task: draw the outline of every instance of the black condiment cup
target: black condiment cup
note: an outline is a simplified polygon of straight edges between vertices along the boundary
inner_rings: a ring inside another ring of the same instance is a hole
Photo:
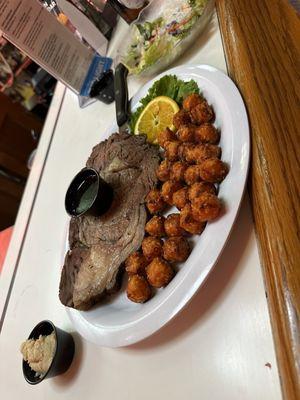
[[[110,185],[101,178],[99,174],[95,169],[86,167],[81,170],[74,178],[70,184],[65,197],[65,209],[69,215],[77,217],[87,213],[95,216],[99,216],[105,213],[110,208],[113,198],[113,191]],[[94,195],[92,195],[85,208],[78,211],[80,198],[85,192],[84,188],[89,186],[89,184],[96,184]]]
[[[59,375],[67,371],[70,366],[72,362],[75,350],[75,344],[72,335],[58,328],[50,321],[45,320],[37,324],[30,334],[28,339],[38,339],[40,335],[45,336],[49,335],[54,331],[56,342],[56,347],[52,361],[48,370],[45,374],[39,375],[34,371],[30,367],[27,361],[23,360],[23,374],[26,381],[30,384],[34,385],[39,383],[45,379]]]

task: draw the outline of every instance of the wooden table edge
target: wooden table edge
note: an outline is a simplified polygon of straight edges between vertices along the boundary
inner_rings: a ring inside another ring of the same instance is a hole
[[[252,2],[245,0],[217,0],[216,4],[221,33],[229,75],[236,83],[245,101],[251,126],[252,152],[252,163],[249,186],[253,213],[270,313],[273,334],[283,395],[287,399],[299,399],[300,393],[299,371],[300,365],[300,277],[299,200],[299,161],[295,149],[300,142],[299,121],[296,121],[299,114],[300,28],[299,16],[287,1],[283,0]],[[282,114],[282,120],[277,119]]]

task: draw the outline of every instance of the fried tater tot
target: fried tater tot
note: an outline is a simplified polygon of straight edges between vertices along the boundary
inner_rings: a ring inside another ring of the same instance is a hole
[[[228,167],[225,163],[218,159],[212,158],[204,161],[200,166],[200,175],[203,180],[208,182],[215,183],[220,183],[225,178],[228,173]]]
[[[192,185],[191,186],[188,190],[188,197],[190,201],[192,201],[198,197],[199,197],[199,195],[203,193],[207,193],[216,194],[216,190],[215,186],[211,183],[202,181],[203,182],[197,182]]]
[[[191,206],[192,208],[192,214],[195,220],[202,222],[210,221],[218,217],[220,213],[222,207],[222,203],[216,195],[209,193],[203,193],[194,199]]]
[[[165,220],[164,225],[165,231],[167,236],[170,237],[182,236],[185,232],[183,228],[180,225],[180,214],[172,213],[174,214],[169,214]]]
[[[177,191],[183,187],[181,186],[183,186],[181,182],[174,181],[168,180],[170,181],[167,181],[162,185],[161,192],[163,199],[167,204],[172,205],[173,205],[173,194]]]
[[[134,302],[139,303],[143,303],[150,299],[151,295],[151,290],[150,286],[147,281],[144,277],[136,274],[129,277],[128,281],[127,290],[127,295],[128,299]]]
[[[190,253],[191,249],[188,241],[185,237],[179,236],[181,237],[172,237],[165,240],[163,247],[163,256],[165,260],[172,262],[180,262],[185,261],[188,257]]]
[[[186,157],[186,161],[189,163],[195,163],[200,164],[204,161],[209,158],[219,158],[221,154],[221,149],[217,145],[207,144],[199,144],[192,147],[194,148],[187,149],[185,153]]]
[[[184,125],[180,126],[177,132],[177,138],[182,142],[193,142],[194,140],[194,138],[195,126],[191,125]]]
[[[191,150],[195,147],[195,144],[190,142],[185,142],[180,145],[178,149],[178,156],[180,160],[183,160],[188,162],[189,163],[193,163],[193,161],[189,161],[189,157],[187,157],[187,156]]]
[[[184,178],[185,182],[189,185],[192,185],[193,183],[201,181],[200,174],[200,166],[196,164],[197,165],[190,165],[186,170],[184,174]]]
[[[145,257],[150,262],[153,258],[161,256],[162,252],[162,248],[163,242],[161,239],[154,237],[151,236],[144,238],[142,242],[142,250]]]
[[[213,122],[215,116],[212,107],[207,103],[208,102],[204,100],[191,109],[190,114],[192,123],[197,124],[195,125],[200,125],[207,122]]]
[[[176,113],[173,118],[173,124],[177,130],[180,126],[189,124],[191,121],[190,114],[184,110],[182,109]]]
[[[129,255],[125,261],[125,269],[127,273],[131,275],[134,274],[143,274],[145,270],[145,268],[148,263],[144,255],[137,251]]]
[[[172,164],[167,160],[166,159],[161,162],[156,171],[156,175],[158,179],[162,182],[164,182],[170,179],[170,168]]]
[[[145,231],[151,236],[157,237],[161,237],[165,236],[165,231],[164,226],[165,218],[162,216],[154,216],[146,223],[145,227]]]
[[[198,94],[194,93],[185,98],[183,102],[183,108],[185,111],[189,111],[202,102],[203,102],[203,98]]]
[[[164,144],[165,154],[166,158],[170,161],[177,161],[179,158],[178,151],[180,144],[180,142],[178,141],[166,141]]]
[[[162,211],[166,208],[166,204],[163,199],[161,193],[158,189],[152,189],[148,194],[145,199],[146,205],[148,209],[151,214],[155,214]]]
[[[176,207],[180,210],[185,207],[185,205],[189,203],[188,196],[188,188],[186,187],[182,187],[184,188],[180,189],[173,194],[173,197],[172,201],[174,206]]]
[[[220,133],[212,124],[208,123],[204,123],[194,129],[194,137],[196,142],[199,143],[206,143],[215,144],[219,142],[220,137]]]
[[[167,128],[159,133],[158,134],[157,139],[160,146],[163,147],[165,142],[168,141],[172,141],[176,140],[176,136],[174,132],[173,132],[168,128]]]
[[[181,210],[180,217],[180,224],[183,229],[191,234],[196,234],[200,235],[203,231],[205,227],[206,223],[197,221],[193,218],[191,206],[192,205],[188,204]]]
[[[181,161],[177,161],[171,165],[170,172],[170,179],[176,181],[183,181],[184,179],[184,175],[187,168],[187,164]]]
[[[170,282],[174,275],[174,271],[171,265],[161,257],[157,257],[152,260],[152,261],[148,266],[146,271],[147,277],[147,279],[151,286],[155,287],[156,288],[160,288],[165,286]]]

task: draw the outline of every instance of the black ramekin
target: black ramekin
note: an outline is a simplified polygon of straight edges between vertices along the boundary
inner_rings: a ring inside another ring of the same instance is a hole
[[[55,333],[56,343],[56,347],[53,359],[47,372],[43,375],[39,375],[34,371],[30,367],[27,361],[23,360],[23,374],[26,381],[30,384],[34,385],[39,383],[45,379],[59,375],[65,372],[70,366],[72,362],[75,350],[75,344],[72,335],[58,328],[50,321],[45,320],[37,324],[30,334],[28,339],[38,339],[40,335],[45,336],[49,335],[53,332]]]

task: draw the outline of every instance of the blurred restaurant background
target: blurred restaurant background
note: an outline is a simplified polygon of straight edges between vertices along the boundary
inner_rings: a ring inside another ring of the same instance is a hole
[[[0,31],[0,232],[14,224],[26,182],[33,160],[34,156],[55,88],[56,80],[4,37]],[[61,9],[71,10],[76,13],[74,18],[77,22],[77,14],[87,17],[92,25],[109,41],[111,37],[119,15],[128,23],[137,18],[141,6],[147,3],[142,0],[122,2],[101,0],[37,0],[79,39],[89,47],[89,44]],[[130,6],[139,7],[136,9],[126,8],[125,3]]]

